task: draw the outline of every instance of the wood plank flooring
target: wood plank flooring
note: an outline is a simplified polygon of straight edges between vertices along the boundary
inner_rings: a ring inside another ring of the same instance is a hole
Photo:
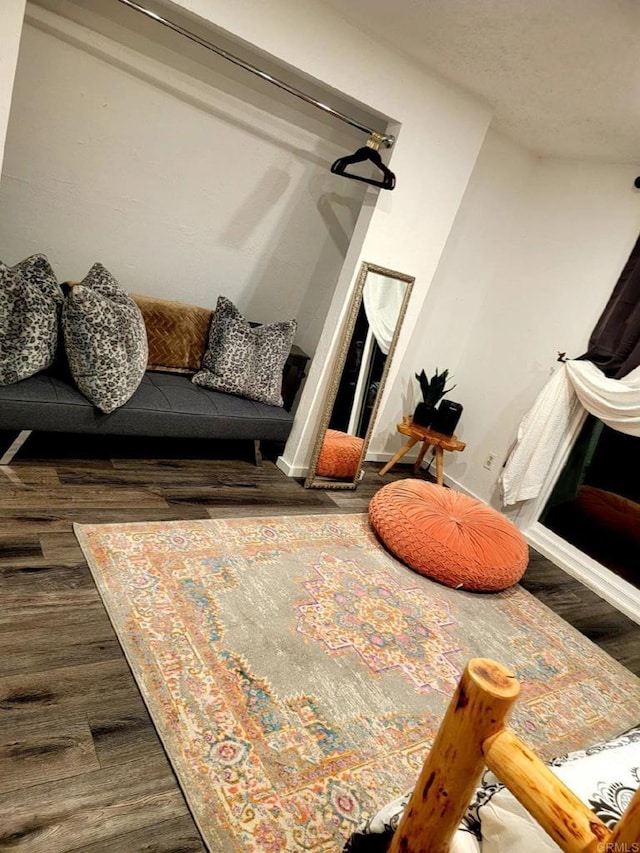
[[[59,441],[46,449],[29,441],[10,469],[0,470],[0,853],[196,853],[204,847],[128,667],[72,531],[73,521],[95,523],[279,514],[363,512],[372,494],[389,479],[406,476],[410,469],[399,466],[382,481],[372,466],[356,492],[325,492],[305,489],[285,476],[269,460],[259,469],[250,462],[251,447],[244,458],[207,459],[201,447],[190,448],[192,458],[177,460],[159,454],[154,458],[135,458],[142,448],[98,442],[87,449]],[[523,586],[632,670],[640,674],[640,628],[539,555],[534,554]]]

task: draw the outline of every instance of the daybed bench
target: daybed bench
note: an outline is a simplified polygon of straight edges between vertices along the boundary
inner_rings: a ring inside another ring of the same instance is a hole
[[[188,375],[147,371],[140,386],[125,404],[110,414],[101,413],[73,385],[54,375],[41,373],[17,383],[0,388],[0,430],[14,430],[21,433],[0,460],[0,464],[8,464],[31,431],[37,431],[179,438],[246,439],[255,441],[256,459],[259,463],[259,442],[263,440],[286,441],[292,427],[293,415],[285,409],[196,386]]]
[[[249,323],[230,300],[220,294],[215,310],[146,296],[128,294],[102,264],[96,262],[81,282],[60,284],[46,256],[37,253],[11,268],[0,262],[0,431],[18,431],[18,436],[0,459],[0,466],[8,464],[31,431],[193,439],[252,439],[259,465],[261,440],[286,441],[294,420],[290,411],[304,374],[307,357],[293,342],[296,320],[265,324]]]

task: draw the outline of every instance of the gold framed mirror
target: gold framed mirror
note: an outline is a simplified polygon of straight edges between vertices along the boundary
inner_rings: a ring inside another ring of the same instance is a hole
[[[305,484],[305,488],[340,489],[355,489],[362,475],[362,468],[380,402],[415,278],[368,262],[362,262],[347,315],[331,383],[328,390]]]

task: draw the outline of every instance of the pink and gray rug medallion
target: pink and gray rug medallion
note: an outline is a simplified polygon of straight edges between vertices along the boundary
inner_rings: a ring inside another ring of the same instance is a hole
[[[603,739],[638,723],[640,681],[519,587],[489,596],[450,590],[410,571],[384,551],[371,532],[365,515],[331,515],[75,526],[76,533],[145,700],[209,850],[230,853],[338,851],[361,817],[412,786],[464,665],[470,657],[491,657],[512,668],[524,685],[512,725],[544,758]]]

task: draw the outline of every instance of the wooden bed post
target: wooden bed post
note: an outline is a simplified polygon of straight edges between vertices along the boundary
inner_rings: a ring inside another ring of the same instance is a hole
[[[604,853],[637,853],[640,849],[640,789],[638,789],[626,809],[617,825],[612,832],[608,841],[603,848]]]
[[[469,803],[486,763],[482,747],[484,740],[500,732],[521,689],[514,674],[491,660],[478,658],[470,661],[465,669],[431,750],[389,848],[389,853],[447,853],[451,839]]]
[[[511,730],[505,729],[486,741],[484,747],[486,764],[545,831],[565,853],[605,853],[609,849],[618,853],[633,853],[631,846],[628,850],[606,846],[610,839],[610,833],[606,826]]]

